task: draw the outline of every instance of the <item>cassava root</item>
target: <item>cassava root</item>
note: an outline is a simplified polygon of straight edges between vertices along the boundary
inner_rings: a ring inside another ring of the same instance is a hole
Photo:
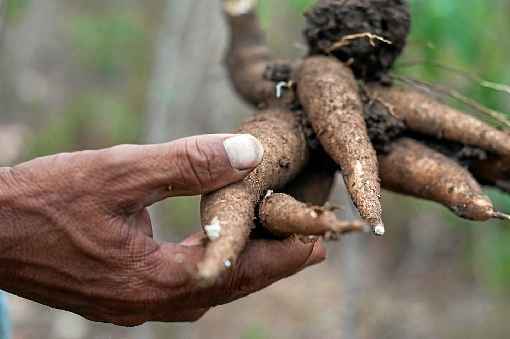
[[[368,229],[367,225],[360,221],[342,221],[338,220],[334,212],[328,208],[310,205],[299,201],[288,195],[280,193],[273,193],[267,195],[262,202],[259,209],[259,219],[263,226],[273,234],[278,237],[287,237],[293,234],[309,236],[321,236],[338,235],[355,232],[363,232]]]
[[[402,121],[409,130],[419,132],[437,138],[460,142],[467,145],[476,146],[503,156],[510,156],[510,135],[494,128],[475,118],[441,103],[418,90],[407,87],[395,86],[391,87],[375,86],[366,86],[372,99],[378,100],[391,109],[393,116]]]
[[[332,187],[336,171],[340,169],[349,192],[362,217],[376,234],[384,234],[380,201],[380,174],[384,188],[441,203],[462,217],[474,220],[509,217],[496,211],[476,180],[510,191],[510,140],[510,136],[468,115],[440,103],[431,97],[414,89],[391,86],[391,78],[386,74],[404,47],[410,25],[408,6],[404,0],[319,0],[308,12],[305,34],[310,50],[309,57],[295,61],[278,61],[272,57],[257,19],[254,0],[224,0],[224,12],[232,34],[226,60],[227,67],[234,90],[248,103],[263,110],[242,125],[240,132],[252,134],[260,140],[266,151],[262,163],[244,180],[203,197],[201,209],[204,228],[219,230],[219,236],[210,238],[203,261],[199,265],[199,278],[212,283],[227,267],[232,266],[248,240],[251,228],[258,223],[278,236],[287,236],[294,233],[307,236],[323,235],[329,232],[357,231],[363,228],[360,222],[342,223],[328,209],[306,204],[323,205]],[[264,194],[273,188],[287,194],[273,194],[263,199]],[[449,151],[459,148],[470,150],[459,155]],[[491,167],[491,159],[499,159],[496,167]]]
[[[356,82],[350,70],[344,65],[332,58],[318,56],[308,58],[303,62],[297,73],[297,85],[298,97],[321,144],[325,150],[340,167],[348,190],[363,219],[369,223],[377,235],[384,235],[384,229],[380,200],[380,188],[376,153],[369,139],[363,115],[363,109]]]
[[[491,201],[483,192],[480,186],[468,171],[454,161],[435,151],[411,139],[403,138],[393,143],[390,152],[386,155],[379,157],[380,173],[383,187],[395,192],[435,201],[445,206],[461,217],[472,220],[484,221],[494,218],[501,218],[503,215],[495,210]]]
[[[210,241],[207,247],[204,260],[199,264],[198,271],[199,278],[206,281],[214,281],[224,269],[234,263],[247,242],[251,229],[254,225],[255,211],[256,205],[268,189],[277,189],[281,188],[293,179],[304,167],[308,159],[308,150],[304,133],[296,113],[286,110],[278,110],[274,109],[263,112],[242,124],[239,132],[253,135],[261,142],[265,150],[264,156],[261,164],[241,182],[226,187],[203,197],[201,205],[202,226],[217,224],[221,231],[218,239]]]
[[[226,57],[226,64],[232,85],[240,96],[248,103],[259,108],[265,108],[276,105],[280,106],[284,103],[288,104],[293,101],[293,97],[286,100],[276,97],[276,83],[280,81],[289,81],[292,71],[292,67],[288,61],[273,59],[267,46],[265,36],[261,29],[255,10],[255,0],[242,1],[230,0],[225,0],[225,16],[231,30],[230,42]],[[249,2],[243,6],[242,2]]]

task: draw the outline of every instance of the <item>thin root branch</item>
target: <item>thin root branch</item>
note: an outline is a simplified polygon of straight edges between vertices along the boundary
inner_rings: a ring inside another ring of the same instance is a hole
[[[417,61],[412,61],[400,63],[396,66],[397,69],[412,67],[421,65],[425,65],[439,68],[445,71],[453,73],[461,77],[477,83],[479,86],[503,93],[510,95],[510,85],[505,84],[491,81],[485,79],[479,75],[471,72],[460,69],[459,68],[437,62],[429,62],[425,60],[419,60]]]
[[[412,86],[416,86],[419,88],[425,88],[443,96],[445,96],[454,99],[472,109],[493,119],[499,124],[505,127],[503,128],[510,129],[510,121],[503,112],[496,111],[491,109],[481,104],[477,101],[468,97],[453,89],[447,88],[443,86],[438,85],[434,85],[423,81],[399,76],[391,76],[395,79],[408,84]]]
[[[493,218],[498,219],[510,221],[510,215],[497,211],[495,211],[492,216]]]
[[[341,39],[329,47],[325,49],[325,53],[331,53],[335,51],[351,44],[355,40],[364,38],[368,39],[369,42],[372,47],[376,47],[376,41],[382,42],[390,45],[394,44],[391,41],[380,36],[369,32],[364,32],[362,33],[357,33],[343,36]]]

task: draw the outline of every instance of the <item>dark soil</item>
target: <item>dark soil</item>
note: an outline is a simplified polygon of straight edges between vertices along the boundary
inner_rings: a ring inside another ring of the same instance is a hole
[[[406,40],[409,33],[411,19],[408,5],[405,0],[319,0],[317,4],[305,14],[307,24],[304,34],[310,48],[310,54],[330,54],[345,62],[349,62],[357,78],[366,80],[379,81],[391,67],[396,59],[401,53],[406,44]],[[367,37],[350,40],[348,44],[333,51],[328,52],[332,45],[340,41],[346,36],[361,33],[371,33],[390,41],[391,45],[378,40],[373,40],[374,46]]]
[[[265,80],[276,82],[288,82],[291,78],[293,69],[291,63],[282,62],[280,63],[272,63],[267,66],[264,72],[263,76]]]
[[[374,147],[378,153],[388,153],[391,142],[402,136],[406,128],[403,122],[397,119],[391,115],[387,107],[383,103],[378,100],[369,98],[361,88],[361,96],[364,107],[364,116],[369,137]]]

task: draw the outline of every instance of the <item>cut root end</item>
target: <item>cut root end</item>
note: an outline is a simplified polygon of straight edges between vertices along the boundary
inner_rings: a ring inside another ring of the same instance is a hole
[[[326,49],[325,52],[330,53],[341,48],[349,45],[354,40],[365,38],[367,39],[372,47],[376,47],[376,41],[384,43],[390,45],[394,44],[391,41],[384,38],[375,34],[368,32],[362,32],[364,33],[359,33],[347,35],[344,36],[338,41],[331,46]]]

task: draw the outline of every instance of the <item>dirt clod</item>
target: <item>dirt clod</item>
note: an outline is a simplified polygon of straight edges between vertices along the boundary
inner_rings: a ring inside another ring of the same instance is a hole
[[[291,63],[281,62],[274,62],[267,65],[263,75],[264,79],[275,82],[287,82],[291,80],[292,72],[293,71]]]
[[[406,45],[406,41],[410,28],[410,12],[406,1],[402,0],[319,0],[317,4],[305,14],[307,25],[304,34],[310,48],[310,54],[330,54],[345,62],[349,62],[357,78],[368,80],[380,80],[385,72],[389,70]]]

